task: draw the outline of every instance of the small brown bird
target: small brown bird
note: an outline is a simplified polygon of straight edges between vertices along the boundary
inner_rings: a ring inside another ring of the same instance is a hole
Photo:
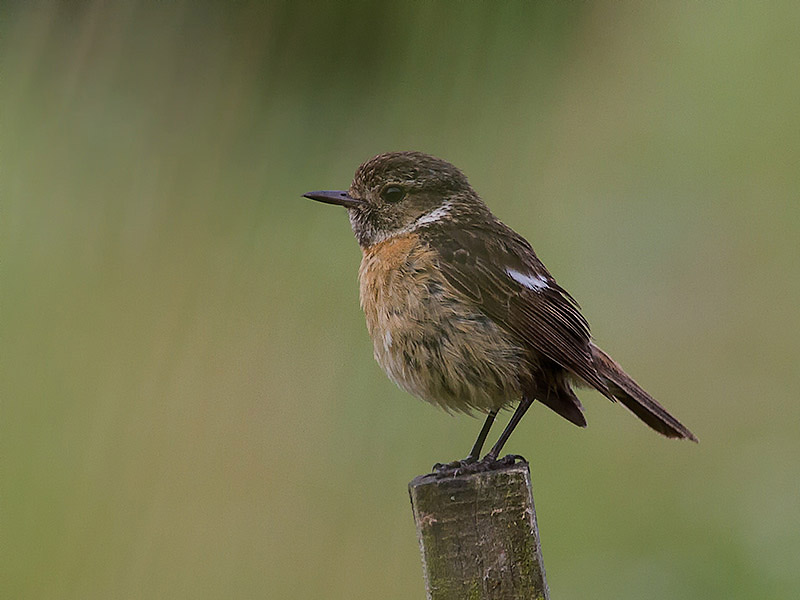
[[[494,464],[507,439],[535,399],[578,426],[587,426],[580,403],[572,386],[591,386],[613,401],[619,401],[652,428],[668,437],[696,440],[695,436],[634,381],[613,359],[591,342],[589,327],[574,299],[554,280],[526,240],[497,219],[471,187],[462,171],[445,161],[417,151],[380,154],[360,166],[348,191],[320,191],[304,194],[307,198],[346,207],[363,255],[359,273],[360,299],[378,363],[393,381],[410,393],[450,411],[487,413],[486,421],[467,459],[443,466],[449,468]],[[519,404],[498,441],[479,464],[481,450],[498,411],[519,400]]]

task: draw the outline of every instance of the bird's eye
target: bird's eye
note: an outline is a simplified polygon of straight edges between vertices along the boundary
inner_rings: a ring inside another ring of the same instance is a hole
[[[405,196],[405,190],[398,186],[388,186],[382,190],[381,195],[382,199],[387,202],[391,203],[395,203],[401,201]]]

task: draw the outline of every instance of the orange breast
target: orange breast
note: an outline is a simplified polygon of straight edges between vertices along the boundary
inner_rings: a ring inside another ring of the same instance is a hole
[[[421,249],[419,235],[411,233],[405,235],[393,237],[382,242],[373,245],[363,250],[363,258],[365,263],[369,263],[370,274],[377,277],[385,276],[395,269],[401,268],[408,260],[413,251]]]
[[[394,237],[364,249],[359,275],[361,303],[373,345],[375,358],[392,380],[412,394],[450,410],[462,411],[495,409],[519,397],[520,387],[517,377],[524,353],[475,307],[449,284],[438,270],[436,253],[414,233]]]
[[[402,308],[406,309],[409,298],[414,296],[414,290],[425,276],[425,272],[433,268],[432,252],[420,243],[419,236],[413,233],[394,237],[364,249],[359,275],[361,304],[365,311],[370,329],[376,325],[380,314]]]

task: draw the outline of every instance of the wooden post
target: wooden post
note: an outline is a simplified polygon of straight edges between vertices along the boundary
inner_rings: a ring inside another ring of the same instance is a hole
[[[441,479],[431,474],[417,477],[408,485],[421,553],[428,600],[549,600],[549,592],[546,582],[540,546],[528,465],[524,462],[494,470]]]

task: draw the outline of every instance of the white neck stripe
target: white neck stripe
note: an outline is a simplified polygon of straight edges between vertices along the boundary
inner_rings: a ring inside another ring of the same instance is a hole
[[[380,232],[375,238],[374,243],[378,243],[397,236],[411,233],[423,226],[432,223],[437,222],[450,215],[450,211],[453,207],[449,202],[445,202],[440,206],[428,213],[423,214],[410,224],[394,231]]]

